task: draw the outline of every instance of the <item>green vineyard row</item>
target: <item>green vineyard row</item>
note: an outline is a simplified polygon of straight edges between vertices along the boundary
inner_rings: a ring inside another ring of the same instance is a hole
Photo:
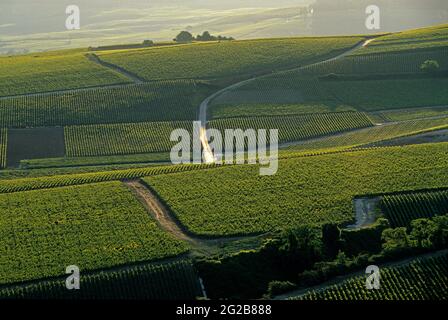
[[[387,195],[382,197],[380,205],[382,211],[393,227],[409,226],[411,221],[420,218],[429,218],[441,214],[448,214],[448,190],[444,190],[442,191],[433,191],[396,195]]]
[[[200,283],[192,264],[188,259],[161,264],[145,264],[133,266],[128,266],[116,271],[101,271],[80,276],[80,290],[74,290],[70,291],[66,289],[65,280],[52,280],[23,285],[0,288],[0,299],[134,299],[167,300],[193,300],[202,295]]]
[[[91,89],[80,92],[43,94],[43,95],[19,97],[7,99],[0,99],[0,126],[17,128],[28,127],[55,126],[113,123],[155,121],[192,120],[196,118],[197,107],[201,101],[210,94],[210,89],[201,82],[181,80],[177,81],[168,81],[122,86],[124,87]]]
[[[125,76],[90,61],[84,55],[84,50],[66,50],[44,53],[37,53],[25,55],[0,57],[0,97],[71,89],[100,86],[101,85],[123,84],[131,82]]]
[[[153,219],[128,188],[118,181],[102,183],[43,190],[0,195],[0,235],[2,239],[0,250],[0,284],[4,284],[65,275],[66,266],[75,265],[86,271],[176,256],[187,251],[187,246],[161,230]]]
[[[326,38],[301,38],[267,39],[224,42],[199,43],[187,45],[114,52],[103,52],[98,55],[102,60],[119,66],[147,80],[160,80],[186,78],[196,79],[218,78],[239,75],[251,75],[260,72],[273,71],[278,69],[291,67],[291,61],[295,61],[295,66],[305,63],[313,62],[327,56],[336,54],[348,49],[361,41],[362,37],[330,37]]]
[[[332,286],[323,290],[310,292],[301,297],[295,298],[303,300],[411,300],[446,300],[448,296],[448,255],[446,254],[436,257],[419,259],[402,266],[384,268],[380,269],[381,275],[379,290],[368,290],[366,287],[366,276],[360,276],[350,279],[340,284]]]

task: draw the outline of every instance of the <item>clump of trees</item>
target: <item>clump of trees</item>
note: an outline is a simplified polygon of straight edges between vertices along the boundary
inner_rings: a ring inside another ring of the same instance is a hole
[[[328,224],[321,227],[305,226],[276,233],[255,250],[244,250],[234,254],[196,259],[195,265],[207,285],[207,294],[212,298],[248,299],[259,298],[264,295],[268,298],[296,288],[316,285],[337,276],[364,268],[368,265],[391,261],[434,250],[445,249],[448,245],[448,214],[429,218],[413,220],[410,227],[391,228],[387,219],[381,218],[372,226],[355,230],[340,229],[337,224]]]
[[[218,36],[211,35],[208,31],[204,31],[201,35],[197,35],[195,38],[190,32],[186,31],[181,31],[173,40],[177,42],[184,43],[195,41],[223,41],[228,40],[226,41],[236,40],[232,37],[225,37],[220,35]]]

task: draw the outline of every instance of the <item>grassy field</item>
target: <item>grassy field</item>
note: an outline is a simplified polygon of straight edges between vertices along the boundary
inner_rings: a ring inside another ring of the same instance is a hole
[[[99,53],[100,58],[105,61],[122,67],[147,80],[176,79],[182,78],[197,79],[208,79],[244,75],[248,76],[262,72],[269,72],[280,69],[287,68],[318,60],[330,55],[335,55],[355,45],[364,38],[358,37],[336,37],[332,38],[296,38],[252,40],[208,43],[198,43],[182,46],[164,47],[135,50],[125,50],[117,52],[107,52]]]
[[[163,199],[182,223],[193,233],[213,236],[257,233],[306,224],[333,222],[349,222],[353,217],[352,198],[356,195],[440,187],[447,186],[448,144],[442,143],[333,154],[322,156],[286,159],[280,160],[278,173],[273,176],[259,176],[258,167],[249,165],[188,172],[150,177],[145,180]]]
[[[387,195],[382,198],[380,204],[381,210],[390,223],[392,227],[409,227],[411,221],[420,218],[427,218],[448,213],[448,190],[417,192],[416,193],[393,195]]]
[[[350,300],[436,300],[447,300],[448,276],[448,255],[444,254],[433,258],[421,258],[401,266],[381,268],[381,286],[379,290],[368,290],[366,287],[366,276],[357,276],[345,281],[340,284],[331,286],[321,291],[313,291],[296,299],[311,300],[329,300],[333,301]]]
[[[0,126],[9,127],[22,127],[55,126],[112,123],[155,121],[188,120],[195,120],[198,104],[214,90],[203,83],[191,81],[164,81],[145,84],[133,85],[117,88],[94,89],[75,93],[63,94],[55,94],[27,97],[23,97],[0,100]]]
[[[64,51],[44,53],[38,53],[20,56],[0,56],[0,96],[7,96],[52,91],[72,89],[105,85],[129,83],[130,80],[118,73],[98,65],[90,61],[84,56],[85,50],[72,50],[68,51]]]
[[[354,53],[355,54],[373,54],[387,52],[398,52],[414,50],[425,50],[437,48],[446,47],[448,43],[448,24],[443,24],[437,26],[429,27],[401,32],[382,37],[373,42],[365,48]]]
[[[158,259],[177,255],[187,250],[186,246],[160,230],[153,220],[128,189],[118,182],[105,183],[38,191],[22,192],[0,196],[0,227],[3,243],[0,249],[0,278],[2,284],[54,276],[64,276],[66,266],[74,264],[84,271],[143,261]]]

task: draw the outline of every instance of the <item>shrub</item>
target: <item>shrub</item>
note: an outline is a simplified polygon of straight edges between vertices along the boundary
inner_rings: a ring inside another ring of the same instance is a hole
[[[434,60],[426,60],[420,67],[421,70],[428,73],[436,73],[440,68],[438,61]]]

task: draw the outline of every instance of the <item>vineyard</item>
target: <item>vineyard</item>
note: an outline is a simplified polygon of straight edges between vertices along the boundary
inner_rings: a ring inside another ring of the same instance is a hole
[[[274,104],[246,103],[244,104],[224,104],[214,105],[210,111],[212,119],[227,118],[262,116],[279,116],[296,115],[318,113],[341,112],[356,111],[354,108],[343,106],[330,107],[329,105],[308,103],[294,104],[282,104],[278,103]]]
[[[386,53],[371,55],[356,55],[348,56],[342,59],[324,62],[324,63],[307,67],[301,71],[305,74],[313,75],[326,74],[357,74],[368,75],[381,73],[384,74],[411,73],[421,73],[420,67],[425,60],[436,60],[440,65],[441,70],[448,70],[448,48],[444,47],[437,50],[427,51],[420,51],[400,53]]]
[[[3,128],[0,128],[0,169],[5,168],[6,166],[7,146],[7,129]]]
[[[18,178],[10,177],[0,180],[0,193],[11,193],[15,192],[42,189],[85,184],[118,180],[127,179],[132,179],[145,176],[164,174],[193,170],[197,170],[211,167],[212,165],[202,164],[204,165],[149,166],[145,165],[141,167],[125,169],[110,170],[98,168],[87,168],[87,172],[67,174],[67,170],[59,169],[60,170],[50,169],[51,172],[45,171],[41,174],[32,172],[31,177],[22,177]],[[75,168],[77,172],[80,169]]]
[[[321,82],[322,86],[342,103],[357,107],[359,110],[368,111],[429,106],[442,106],[448,104],[448,96],[445,91],[448,86],[448,79],[444,78],[435,78],[431,79],[417,79],[395,80],[379,80],[357,81],[327,81]]]
[[[408,194],[392,195],[383,196],[380,205],[382,212],[389,221],[392,227],[410,226],[410,221],[421,218],[429,218],[434,216],[448,213],[448,190],[444,190],[442,191],[433,191],[412,193]]]
[[[387,124],[373,127],[362,130],[346,133],[342,135],[334,136],[318,140],[306,141],[297,145],[288,147],[288,150],[301,151],[307,151],[334,148],[346,148],[365,145],[377,142],[386,141],[394,138],[408,136],[439,129],[448,128],[448,116],[447,118],[419,120],[415,120],[398,123]]]
[[[406,31],[393,34],[378,38],[366,47],[353,53],[361,55],[368,54],[372,54],[388,52],[397,52],[417,50],[429,50],[441,48],[446,48],[448,41],[448,24],[441,25],[419,29]]]
[[[448,296],[448,256],[446,253],[436,257],[418,259],[402,266],[381,268],[381,286],[379,290],[366,290],[366,276],[360,276],[350,279],[338,285],[331,286],[321,291],[314,291],[295,299],[308,300],[446,300]]]
[[[64,51],[14,56],[0,57],[0,84],[0,97],[33,93],[54,91],[99,86],[100,85],[122,84],[130,82],[127,78],[118,73],[102,67],[88,60],[84,55],[83,50],[68,50]]]
[[[200,82],[188,81],[164,81],[154,83],[131,85],[114,88],[91,89],[86,91],[60,94],[56,93],[34,96],[21,97],[6,99],[0,99],[0,126],[7,127],[28,127],[73,125],[155,121],[192,120],[196,118],[197,106],[210,92],[207,86]]]
[[[216,236],[259,233],[306,224],[333,222],[331,223],[348,222],[353,218],[352,198],[360,194],[378,194],[409,190],[446,187],[448,176],[447,144],[427,144],[423,145],[375,149],[319,156],[283,159],[279,160],[279,169],[276,175],[259,177],[258,166],[250,165],[217,168],[148,177],[144,179],[166,203],[182,224],[195,234]]]
[[[293,116],[273,117],[230,118],[210,121],[208,125],[210,128],[219,129],[222,133],[226,129],[238,128],[243,130],[250,129],[278,129],[279,133],[279,142],[281,143],[293,141],[297,141],[315,137],[357,129],[372,126],[372,123],[364,113],[350,112],[344,113],[331,113],[313,114]]]
[[[382,117],[389,121],[404,121],[417,119],[424,118],[446,116],[448,117],[448,107],[427,107],[425,108],[416,108],[404,110],[398,110],[386,111],[378,112]]]
[[[59,280],[47,281],[25,285],[0,288],[0,299],[112,299],[140,299],[163,300],[192,300],[202,295],[197,275],[190,260],[181,260],[162,264],[146,264],[131,266],[115,271],[105,271],[95,272],[82,276],[80,280],[81,291],[68,291],[65,286],[65,280]]]
[[[147,80],[157,80],[186,78],[191,79],[207,79],[233,76],[238,75],[250,75],[256,73],[289,68],[321,59],[329,56],[333,56],[359,43],[364,38],[358,37],[334,37],[332,38],[300,38],[251,40],[224,42],[200,43],[178,46],[164,47],[115,52],[103,52],[99,54],[100,58],[105,61],[121,67]]]
[[[118,182],[106,183],[0,195],[0,233],[3,239],[0,251],[0,278],[2,284],[64,275],[66,266],[75,264],[82,270],[90,270],[175,256],[187,250],[187,246],[161,231],[146,211],[134,197],[130,191]]]
[[[70,157],[118,155],[141,153],[146,153],[169,152],[178,141],[170,142],[170,136],[171,132],[176,129],[186,129],[191,135],[193,123],[185,121],[183,122],[154,122],[123,124],[96,125],[86,126],[73,126],[65,127],[66,151],[66,155]]]

